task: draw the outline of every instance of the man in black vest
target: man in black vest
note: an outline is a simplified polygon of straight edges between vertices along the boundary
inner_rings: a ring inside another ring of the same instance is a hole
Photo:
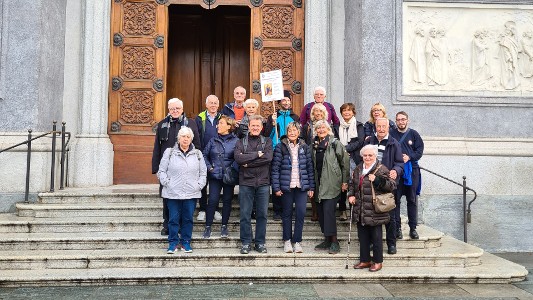
[[[417,224],[417,198],[416,196],[420,181],[420,171],[418,161],[423,156],[424,144],[422,139],[417,131],[408,127],[409,121],[408,114],[403,111],[396,113],[396,127],[390,131],[390,135],[400,142],[404,165],[404,172],[398,183],[395,195],[396,206],[395,210],[396,231],[396,237],[401,240],[403,236],[401,229],[400,208],[402,195],[406,195],[407,204],[408,224],[410,228],[409,236],[413,239],[420,239],[416,230]]]
[[[173,98],[169,100],[167,105],[169,113],[166,117],[157,124],[152,160],[152,174],[156,174],[159,168],[159,164],[165,150],[175,145],[177,141],[177,134],[183,125],[192,129],[194,136],[192,142],[195,148],[200,149],[201,145],[200,138],[196,124],[193,119],[188,119],[183,112],[183,102],[177,98]],[[168,213],[167,201],[163,198],[163,228],[160,233],[163,235],[168,235]],[[160,184],[159,193],[161,197],[162,186]]]

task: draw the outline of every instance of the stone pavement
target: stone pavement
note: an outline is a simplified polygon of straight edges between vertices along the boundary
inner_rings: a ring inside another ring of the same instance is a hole
[[[0,299],[37,299],[41,300],[80,299],[89,299],[93,300],[104,299],[245,299],[382,299],[386,298],[403,299],[533,299],[533,253],[507,253],[498,255],[528,268],[529,274],[526,281],[513,284],[412,284],[404,283],[362,284],[258,284],[248,283],[219,285],[215,284],[197,285],[105,286],[73,287],[8,288],[0,288]]]

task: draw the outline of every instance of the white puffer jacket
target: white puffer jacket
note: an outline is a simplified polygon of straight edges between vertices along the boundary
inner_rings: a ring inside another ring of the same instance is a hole
[[[162,194],[162,198],[183,200],[192,199],[196,199],[201,197],[201,190],[206,184],[207,168],[201,151],[197,149],[191,144],[189,151],[185,155],[177,146],[166,149],[160,162],[159,169],[157,173],[159,180],[163,187]]]

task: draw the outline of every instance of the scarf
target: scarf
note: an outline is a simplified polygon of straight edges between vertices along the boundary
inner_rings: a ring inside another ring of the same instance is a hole
[[[345,146],[350,142],[352,138],[354,138],[358,137],[357,130],[357,125],[355,116],[354,116],[347,122],[342,118],[340,118],[339,137],[341,143]]]

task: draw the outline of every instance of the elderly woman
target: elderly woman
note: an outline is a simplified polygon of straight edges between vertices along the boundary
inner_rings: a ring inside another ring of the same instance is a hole
[[[287,128],[287,135],[281,137],[281,141],[276,146],[272,163],[272,189],[274,194],[281,197],[282,207],[282,217],[284,248],[285,253],[302,253],[302,234],[307,201],[308,195],[311,199],[314,194],[315,182],[313,165],[310,148],[300,137],[300,125],[296,122],[290,122]],[[292,232],[292,222],[293,204],[295,207],[295,216],[294,235]],[[292,243],[292,242],[294,242],[294,249]]]
[[[218,135],[212,138],[205,147],[203,153],[208,172],[209,188],[209,195],[207,208],[205,229],[203,235],[204,240],[211,237],[211,226],[213,222],[215,211],[218,206],[220,198],[220,192],[223,191],[222,199],[223,203],[221,232],[220,237],[224,238],[228,238],[228,230],[227,226],[231,209],[231,203],[234,193],[234,189],[235,185],[224,183],[223,178],[226,168],[233,167],[238,172],[238,166],[234,160],[234,151],[238,138],[232,132],[235,125],[235,120],[224,115],[222,115],[219,120],[217,127]]]
[[[303,128],[301,134],[307,144],[311,145],[316,134],[316,123],[321,120],[328,120],[328,112],[325,106],[321,103],[316,103],[312,108],[310,114],[310,119],[306,124],[302,124]],[[335,137],[338,137],[337,132],[337,126],[333,126],[333,132]],[[331,123],[330,124],[331,127]]]
[[[382,104],[378,102],[373,105],[370,112],[370,118],[364,125],[364,129],[365,139],[370,136],[375,135],[376,131],[375,124],[375,120],[379,118],[386,118],[388,119],[385,108]],[[389,130],[396,128],[396,126],[394,122],[390,120],[389,121]]]
[[[244,117],[242,119],[238,124],[238,126],[235,132],[235,134],[239,139],[242,138],[247,135],[247,134],[249,130],[249,123],[250,117],[257,114],[257,112],[259,105],[258,101],[254,99],[247,99],[244,103],[245,113]],[[263,128],[265,128],[265,123],[263,120]]]
[[[357,166],[354,172],[348,193],[348,197],[350,204],[354,205],[352,220],[357,223],[358,238],[360,243],[360,262],[353,267],[359,269],[369,268],[369,271],[374,272],[381,270],[383,261],[383,243],[382,239],[383,231],[382,225],[389,222],[389,212],[377,213],[374,208],[372,193],[372,185],[376,195],[384,193],[391,192],[395,189],[395,181],[390,178],[388,169],[377,161],[378,149],[377,145],[366,145],[361,149],[360,154],[363,158],[363,162]],[[370,256],[370,245],[373,245],[373,257]]]
[[[340,124],[338,132],[340,141],[345,147],[350,157],[350,173],[351,175],[356,166],[360,163],[361,159],[359,155],[359,151],[363,147],[364,141],[364,131],[363,124],[355,119],[356,112],[355,105],[351,103],[344,103],[340,108],[341,115]],[[346,207],[347,196],[345,191],[341,195],[339,203],[340,218],[339,219],[343,221],[347,220]]]
[[[187,253],[193,252],[190,244],[193,227],[193,215],[197,200],[201,197],[201,190],[206,184],[206,178],[207,168],[201,151],[195,148],[191,143],[194,136],[192,130],[188,127],[182,127],[178,133],[178,142],[174,147],[166,149],[160,163],[157,175],[162,186],[162,196],[167,200],[169,211],[169,232],[168,239],[169,245],[167,253],[173,255],[181,244],[181,250]]]
[[[314,164],[315,184],[316,186],[314,195],[314,199],[317,205],[320,226],[325,238],[323,242],[316,246],[314,250],[328,250],[330,254],[335,254],[340,252],[340,246],[337,240],[337,230],[335,212],[337,203],[340,197],[341,191],[348,190],[349,168],[349,156],[344,147],[337,138],[334,137],[330,126],[326,121],[322,120],[317,122],[315,126],[316,134],[313,144],[313,149],[312,154]]]

